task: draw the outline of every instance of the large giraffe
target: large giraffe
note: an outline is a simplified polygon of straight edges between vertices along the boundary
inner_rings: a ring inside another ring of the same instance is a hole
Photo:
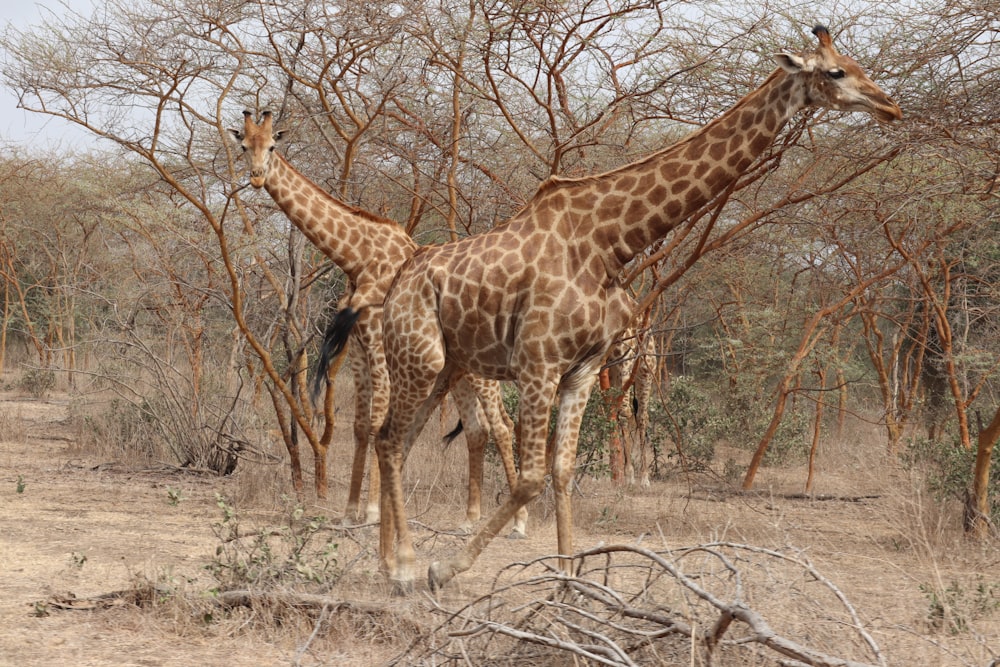
[[[351,346],[349,352],[356,390],[356,403],[354,427],[355,449],[345,520],[352,520],[357,515],[369,440],[384,418],[389,396],[388,376],[382,342],[382,315],[380,305],[392,279],[401,265],[415,252],[417,245],[397,223],[341,202],[300,173],[281,155],[274,150],[283,134],[274,131],[272,113],[265,111],[259,124],[254,123],[251,112],[245,111],[243,130],[231,129],[230,133],[243,151],[250,170],[250,184],[256,188],[264,188],[293,224],[317,247],[345,272],[351,285],[347,299],[370,304],[357,322],[352,335],[356,344]],[[482,424],[488,423],[496,441],[511,489],[517,480],[512,450],[513,425],[502,404],[499,382],[468,376],[467,381],[456,384],[452,393],[466,433],[469,461],[469,486],[465,528],[469,530],[480,517],[484,450],[489,435]],[[377,465],[371,465],[366,521],[378,520],[379,475]],[[512,537],[524,537],[526,510],[516,517]]]
[[[392,388],[388,413],[375,444],[383,477],[379,567],[404,591],[413,587],[415,555],[404,511],[401,472],[402,458],[445,390],[464,372],[517,382],[521,393],[519,425],[520,477],[512,494],[456,556],[430,564],[427,583],[435,590],[466,569],[518,510],[542,492],[546,473],[546,443],[550,408],[558,395],[559,408],[551,473],[555,495],[559,554],[573,553],[570,490],[580,422],[597,371],[617,336],[631,323],[634,305],[618,278],[628,261],[730,187],[772,143],[791,116],[807,106],[866,112],[885,123],[903,118],[900,108],[849,58],[837,53],[827,29],[817,25],[818,48],[799,54],[777,54],[778,69],[758,88],[717,119],[677,143],[642,160],[593,177],[547,179],[524,208],[508,222],[482,234],[440,246],[420,249],[400,270],[384,302],[384,341]]]

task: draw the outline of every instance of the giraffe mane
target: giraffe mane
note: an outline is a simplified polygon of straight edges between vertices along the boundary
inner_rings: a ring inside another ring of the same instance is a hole
[[[781,68],[776,68],[759,87],[723,113],[707,123],[690,132],[673,143],[636,161],[610,169],[605,172],[577,177],[554,175],[548,177],[538,185],[535,197],[563,187],[574,187],[580,185],[591,185],[599,182],[612,174],[644,166],[651,162],[659,161],[667,154],[673,151],[681,151],[690,143],[699,139],[711,126],[734,113],[738,112],[758,91],[777,77],[787,75]]]
[[[340,207],[352,214],[372,222],[383,224],[399,225],[396,221],[346,202],[336,197],[328,191],[303,174],[293,165],[289,161],[286,157],[276,151],[275,156],[281,159],[287,167],[299,175],[303,180],[307,181],[319,196],[319,197],[335,203]]]

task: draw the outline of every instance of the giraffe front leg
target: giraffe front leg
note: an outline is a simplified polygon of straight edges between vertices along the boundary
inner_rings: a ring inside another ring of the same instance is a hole
[[[369,467],[370,472],[369,479],[369,490],[365,513],[365,523],[376,523],[380,521],[381,495],[381,482],[380,465],[378,459],[377,452],[373,451],[371,454],[371,463]]]
[[[654,369],[650,360],[656,356],[647,356],[642,359],[642,364],[638,371],[634,387],[636,399],[636,427],[639,452],[639,484],[644,488],[651,487],[650,474],[650,467],[653,454],[652,445],[648,436],[649,410],[649,402],[654,380]],[[649,355],[655,355],[654,339],[648,336],[643,347]]]
[[[503,416],[508,427],[509,452],[510,462],[509,467],[515,479],[517,478],[517,469],[514,464],[514,444],[513,440],[516,435],[517,439],[517,449],[520,458],[520,430],[515,426],[510,418],[504,409]],[[527,503],[519,508],[515,515],[515,521],[513,530],[509,539],[527,539],[526,527],[528,514]],[[511,489],[514,489],[514,482],[511,482]]]
[[[497,420],[490,419],[495,441],[500,454],[510,490],[513,490],[517,483],[518,473],[513,454],[513,441],[514,425],[502,404],[498,390],[495,406],[498,416]],[[527,539],[526,527],[528,512],[527,503],[517,509],[514,516],[512,529],[507,537],[512,540]]]
[[[370,374],[369,427],[374,429],[373,433],[381,433],[382,427],[387,415],[390,397],[390,382],[384,350],[381,338],[381,327],[373,323],[367,344]],[[374,455],[370,468],[369,493],[365,516],[366,523],[374,523],[380,520],[381,489],[382,481],[380,471],[380,464],[376,465],[376,455]]]
[[[517,483],[518,474],[513,451],[515,426],[503,405],[500,382],[480,378],[466,377],[469,383],[475,391],[500,456],[508,484],[508,488],[512,491]],[[527,507],[523,506],[516,511],[513,522],[513,528],[507,539],[526,539]]]
[[[388,493],[388,484],[379,493],[380,512],[381,518],[379,525],[379,536],[378,569],[390,582],[395,575],[396,571],[395,540],[396,539],[391,500]],[[383,461],[389,454],[383,453],[385,446],[379,438],[376,442],[377,459],[372,468],[373,474],[377,470],[386,470],[389,463]]]

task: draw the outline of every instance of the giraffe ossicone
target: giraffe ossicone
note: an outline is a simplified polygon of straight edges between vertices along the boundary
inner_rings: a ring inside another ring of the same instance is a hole
[[[902,119],[900,108],[851,59],[837,52],[825,27],[815,27],[819,45],[809,52],[777,54],[778,67],[763,84],[718,118],[672,146],[631,164],[590,178],[551,178],[541,184],[535,196],[509,221],[486,232],[440,246],[420,249],[400,270],[384,302],[384,342],[391,387],[389,410],[375,444],[383,474],[380,562],[389,577],[404,591],[413,587],[415,555],[406,519],[400,469],[404,455],[455,373],[467,372],[517,383],[521,393],[519,421],[520,475],[512,494],[457,555],[430,565],[427,584],[435,590],[468,568],[511,517],[544,490],[550,406],[559,401],[551,470],[557,522],[558,553],[566,557],[573,553],[570,493],[581,419],[597,372],[615,339],[631,323],[634,305],[618,278],[628,261],[733,185],[773,141],[792,115],[808,106],[869,113],[882,122]]]

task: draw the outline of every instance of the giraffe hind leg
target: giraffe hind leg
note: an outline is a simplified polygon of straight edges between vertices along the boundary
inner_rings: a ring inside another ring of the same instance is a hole
[[[463,550],[449,558],[433,562],[428,569],[428,584],[432,591],[439,590],[458,574],[469,569],[482,551],[507,523],[529,502],[539,495],[544,488],[546,467],[546,437],[548,429],[549,409],[553,401],[557,386],[556,382],[535,381],[522,389],[522,409],[519,422],[521,461],[520,474],[509,498],[489,518]]]
[[[387,411],[376,441],[376,449],[381,473],[380,567],[388,576],[395,592],[405,594],[412,591],[415,578],[415,553],[405,511],[405,500],[402,479],[402,468],[415,440],[423,429],[431,413],[440,403],[450,386],[452,370],[445,367],[442,346],[432,347],[406,344],[404,340],[399,343],[400,358],[395,359],[397,365],[391,368],[391,389]],[[405,356],[418,349],[412,356]]]

